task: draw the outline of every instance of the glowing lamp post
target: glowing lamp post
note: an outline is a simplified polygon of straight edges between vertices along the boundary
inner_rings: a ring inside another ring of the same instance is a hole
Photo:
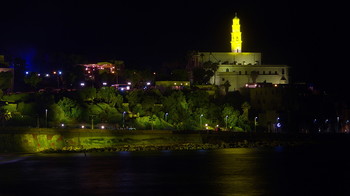
[[[45,116],[46,128],[48,127],[48,109],[45,109]]]
[[[125,127],[125,116],[126,112],[124,111],[122,115],[123,127],[124,129]]]
[[[91,129],[94,129],[94,123],[93,119],[95,115],[90,115],[91,119]]]
[[[202,128],[202,120],[203,114],[201,114],[200,117],[200,128]]]
[[[167,122],[168,114],[170,113],[165,113],[165,116],[164,117],[166,122]]]
[[[258,117],[255,117],[254,120],[254,130],[256,133],[257,120]]]
[[[281,127],[282,127],[282,125],[279,121],[281,120],[279,119],[281,118],[277,117],[276,124],[277,132],[279,132]]]

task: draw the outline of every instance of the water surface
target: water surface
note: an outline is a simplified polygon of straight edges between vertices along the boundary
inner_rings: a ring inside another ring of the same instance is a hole
[[[0,195],[135,195],[235,195],[239,196],[282,195],[350,195],[350,160],[347,149],[308,149],[299,148],[289,149],[280,147],[273,149],[223,149],[219,150],[140,152],[89,153],[85,155],[81,153],[41,154],[0,154]]]

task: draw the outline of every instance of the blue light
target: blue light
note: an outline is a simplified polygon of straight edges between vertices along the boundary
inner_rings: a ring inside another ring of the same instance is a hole
[[[28,75],[29,73],[29,71],[26,71],[25,74]]]
[[[62,75],[62,71],[58,71],[58,74],[61,75]]]

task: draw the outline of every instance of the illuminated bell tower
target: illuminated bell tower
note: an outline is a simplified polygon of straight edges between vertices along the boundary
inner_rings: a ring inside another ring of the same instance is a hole
[[[235,53],[241,53],[242,51],[242,43],[240,27],[239,18],[237,17],[237,13],[236,13],[234,18],[233,19],[232,31],[231,36],[231,51]]]

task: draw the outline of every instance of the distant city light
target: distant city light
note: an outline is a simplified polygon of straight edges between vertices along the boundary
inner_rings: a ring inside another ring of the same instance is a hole
[[[104,82],[102,83],[104,87],[105,86],[107,85],[107,82]]]
[[[104,127],[102,124],[101,129],[105,129],[105,125]]]
[[[45,74],[45,77],[50,77],[50,75],[49,74]]]
[[[80,83],[80,86],[85,86],[85,83]]]
[[[56,72],[55,70],[53,73],[54,75],[58,73]]]
[[[62,123],[61,126],[62,127],[66,126]]]
[[[126,90],[130,90],[130,86],[128,86],[127,85]]]
[[[58,71],[58,74],[61,75],[62,75],[62,71]]]
[[[86,127],[83,125],[80,127],[83,129]]]
[[[28,75],[29,73],[29,71],[26,71],[25,74]]]
[[[152,84],[149,82],[146,83],[148,86]]]
[[[128,85],[131,85],[131,82],[127,82]]]

